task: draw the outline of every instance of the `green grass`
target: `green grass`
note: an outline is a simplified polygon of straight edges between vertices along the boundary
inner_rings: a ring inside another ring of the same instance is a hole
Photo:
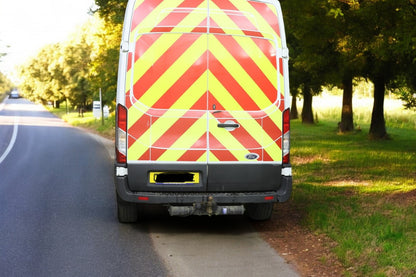
[[[293,202],[304,215],[303,224],[312,231],[326,234],[338,244],[333,250],[345,267],[345,276],[416,276],[416,116],[415,112],[404,111],[400,108],[386,108],[387,130],[392,139],[388,140],[372,141],[368,139],[369,120],[363,117],[359,119],[361,130],[348,134],[337,134],[337,121],[340,117],[340,110],[331,107],[319,106],[319,123],[313,126],[301,124],[298,120],[291,122],[291,151],[294,179]],[[357,108],[356,113],[357,119],[366,112],[363,108]]]
[[[57,109],[55,108],[48,108],[50,111],[72,125],[83,128],[88,129],[91,131],[99,134],[110,139],[114,139],[115,129],[115,113],[111,113],[109,117],[104,119],[104,124],[102,124],[102,120],[94,117],[92,112],[84,112],[84,117],[80,116],[78,112],[71,109],[67,112],[65,107]]]

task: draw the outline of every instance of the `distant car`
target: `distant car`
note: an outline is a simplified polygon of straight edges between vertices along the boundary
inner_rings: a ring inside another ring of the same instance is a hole
[[[10,94],[10,98],[17,98],[15,99],[20,98],[20,95],[18,91],[17,90],[13,90]]]

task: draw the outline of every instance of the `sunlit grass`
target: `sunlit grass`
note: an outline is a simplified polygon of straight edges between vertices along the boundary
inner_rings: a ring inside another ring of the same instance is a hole
[[[326,234],[338,244],[333,250],[345,267],[345,276],[416,276],[416,216],[415,212],[416,194],[416,112],[404,110],[396,101],[386,99],[385,108],[386,127],[392,140],[371,141],[368,137],[372,106],[361,104],[354,107],[354,120],[361,130],[346,134],[338,134],[336,125],[341,116],[341,109],[327,99],[315,97],[314,111],[318,118],[317,125],[302,125],[299,120],[291,121],[291,151],[294,179],[293,202],[304,215],[303,224],[315,232]]]
[[[53,109],[51,107],[49,110],[70,124],[75,126],[88,129],[92,131],[100,134],[108,138],[112,139],[114,138],[115,118],[114,112],[109,115],[109,117],[104,119],[104,124],[100,117],[99,119],[94,117],[92,112],[84,112],[83,116],[77,111],[71,109],[67,112],[66,108]]]

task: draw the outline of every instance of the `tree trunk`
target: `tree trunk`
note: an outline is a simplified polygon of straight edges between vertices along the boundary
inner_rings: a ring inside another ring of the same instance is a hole
[[[343,133],[346,132],[352,131],[354,130],[352,102],[353,92],[353,88],[352,77],[348,77],[343,79],[343,97],[342,110],[341,121],[339,124],[339,131]]]
[[[297,97],[296,95],[292,95],[291,111],[290,115],[290,119],[297,119],[299,118],[298,114],[297,105]]]
[[[384,113],[384,105],[385,85],[385,81],[383,77],[378,77],[373,80],[374,84],[374,101],[372,114],[370,130],[369,134],[371,139],[387,139],[388,137],[386,130],[385,124]]]
[[[314,124],[314,121],[312,107],[312,95],[311,90],[309,87],[305,87],[303,91],[303,97],[304,99],[302,112],[301,117],[302,115],[302,123],[313,124]]]

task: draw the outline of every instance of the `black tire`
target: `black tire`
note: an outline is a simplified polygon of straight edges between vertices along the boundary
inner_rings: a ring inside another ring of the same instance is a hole
[[[123,201],[117,194],[117,209],[118,219],[120,223],[133,223],[137,222],[138,216],[138,209],[135,203],[131,203]]]
[[[254,203],[252,204],[248,204],[245,206],[246,210],[246,214],[251,220],[258,221],[263,221],[270,220],[271,216],[272,216],[273,212],[274,203]]]

